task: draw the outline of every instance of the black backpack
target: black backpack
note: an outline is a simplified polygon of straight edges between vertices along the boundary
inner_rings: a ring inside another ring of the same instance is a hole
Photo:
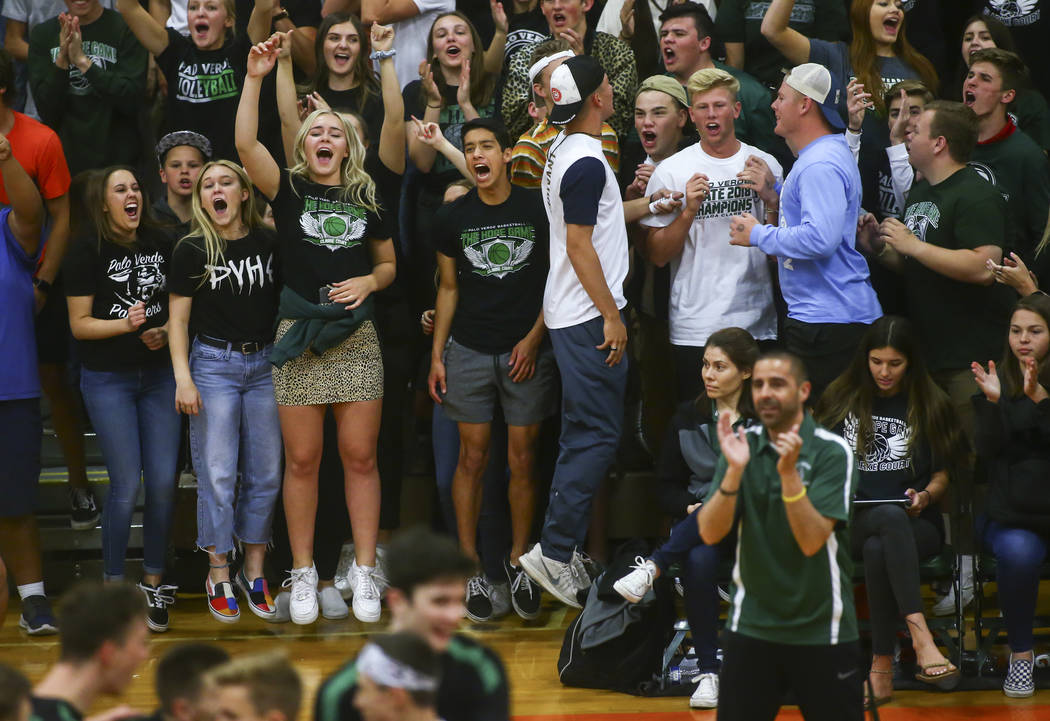
[[[635,695],[652,695],[660,692],[664,652],[672,637],[675,618],[672,583],[665,575],[657,579],[651,592],[638,604],[629,603],[613,590],[612,583],[630,571],[635,555],[645,555],[645,547],[640,554],[635,544],[629,544],[616,555],[608,569],[593,582],[583,609],[567,629],[558,661],[559,679],[566,686],[612,690]]]

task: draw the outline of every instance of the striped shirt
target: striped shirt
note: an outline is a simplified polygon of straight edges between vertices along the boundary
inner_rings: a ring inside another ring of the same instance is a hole
[[[807,558],[796,541],[788,521],[776,465],[779,457],[764,426],[753,426],[746,431],[751,455],[740,482],[736,512],[737,540],[728,623],[730,631],[769,642],[792,645],[834,645],[859,639],[851,583],[853,567],[849,539],[850,504],[857,480],[854,457],[846,441],[818,425],[807,412],[799,432],[804,440],[796,467],[811,503],[820,514],[837,522],[823,549]],[[724,455],[719,459],[709,497],[715,493],[728,467]]]
[[[546,162],[548,149],[560,131],[558,127],[551,125],[546,118],[519,138],[513,149],[511,172],[511,183],[525,188],[536,189],[540,188],[543,169]],[[608,123],[602,123],[602,150],[614,173],[618,173],[620,160],[618,139],[614,130]]]

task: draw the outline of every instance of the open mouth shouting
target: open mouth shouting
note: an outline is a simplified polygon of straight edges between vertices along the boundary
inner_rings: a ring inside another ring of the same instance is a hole
[[[224,217],[228,210],[228,204],[226,199],[220,196],[213,198],[212,204],[215,215],[218,218]]]
[[[192,28],[194,39],[199,42],[203,42],[207,41],[211,28],[210,23],[204,19],[199,19],[193,23]]]
[[[709,138],[715,138],[719,137],[722,131],[722,126],[719,122],[707,122],[703,127],[703,133]]]
[[[883,27],[884,31],[888,36],[895,37],[899,32],[901,21],[901,17],[898,15],[888,15],[883,22]]]
[[[652,130],[644,130],[640,132],[640,137],[643,148],[648,152],[655,148],[657,143],[657,133]]]
[[[487,161],[479,160],[472,165],[472,170],[477,184],[481,185],[492,177],[491,168]]]
[[[568,25],[568,21],[567,17],[564,13],[558,12],[554,12],[551,16],[551,23],[557,28],[562,28]]]
[[[352,60],[352,57],[350,53],[343,51],[336,51],[333,56],[336,66],[344,67],[350,64]]]
[[[132,222],[137,222],[139,219],[139,211],[140,213],[139,201],[137,198],[131,197],[128,198],[123,207],[124,212],[128,220]]]
[[[675,51],[672,47],[665,47],[663,50],[663,56],[665,67],[669,69],[675,65],[677,61],[677,55]]]
[[[968,107],[972,108],[976,101],[975,93],[969,90],[965,90],[963,96],[963,103]]]

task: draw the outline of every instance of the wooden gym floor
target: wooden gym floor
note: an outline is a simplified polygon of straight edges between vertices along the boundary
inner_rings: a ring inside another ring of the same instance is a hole
[[[549,601],[539,620],[527,623],[513,617],[494,624],[479,626],[464,622],[464,628],[500,653],[509,675],[513,716],[520,721],[714,721],[714,711],[689,711],[687,698],[640,698],[616,693],[564,688],[557,679],[556,663],[564,631],[576,612]],[[354,620],[323,621],[307,627],[290,624],[268,624],[247,613],[237,625],[227,626],[215,622],[206,611],[203,596],[181,595],[172,612],[170,632],[152,635],[151,659],[145,664],[122,699],[108,699],[92,710],[96,713],[121,701],[146,712],[154,710],[153,674],[156,661],[172,644],[187,640],[216,642],[235,655],[282,648],[293,660],[304,677],[308,698],[299,721],[311,720],[313,696],[321,680],[358,651],[368,634],[380,630],[385,622],[366,626]],[[1050,719],[1050,689],[1025,700],[1008,699],[998,691],[944,693],[935,691],[897,692],[894,703],[880,708],[880,717],[886,721],[940,721],[948,719],[978,719],[988,721],[1033,721]],[[57,637],[29,638],[17,627],[18,602],[16,597],[0,631],[0,661],[16,666],[36,682],[57,657]],[[795,708],[783,710],[780,719],[801,719]]]

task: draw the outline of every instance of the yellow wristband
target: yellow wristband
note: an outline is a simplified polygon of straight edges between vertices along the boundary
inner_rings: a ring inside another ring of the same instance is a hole
[[[802,487],[804,488],[797,494],[793,496],[786,496],[782,494],[782,499],[785,504],[788,504],[796,502],[802,499],[807,493],[806,487]]]

